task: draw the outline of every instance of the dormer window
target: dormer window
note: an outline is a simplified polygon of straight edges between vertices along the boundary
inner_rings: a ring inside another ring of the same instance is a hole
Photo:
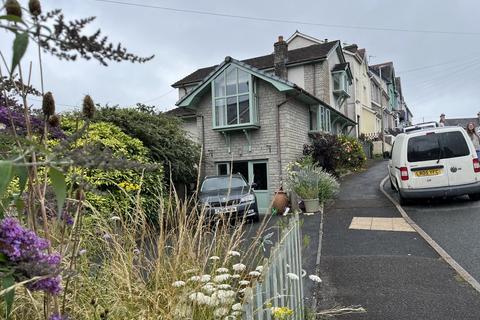
[[[332,72],[333,82],[333,93],[339,96],[349,96],[349,83],[348,76],[346,71],[342,70],[343,71],[338,71]]]
[[[214,129],[241,127],[255,123],[254,105],[252,79],[251,74],[235,66],[230,65],[214,79],[212,86],[213,97],[212,101],[213,115],[213,125]]]

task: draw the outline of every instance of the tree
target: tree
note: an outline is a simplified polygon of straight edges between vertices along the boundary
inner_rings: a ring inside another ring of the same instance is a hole
[[[108,107],[100,108],[96,114],[94,121],[103,121],[112,123],[121,128],[123,132],[142,141],[144,145],[150,150],[149,155],[150,159],[155,162],[162,162],[164,166],[165,178],[170,179],[169,172],[171,172],[171,179],[177,183],[189,183],[194,182],[197,176],[197,172],[195,168],[198,164],[200,154],[199,146],[187,138],[186,134],[181,125],[181,120],[161,113],[155,113],[151,107],[143,106],[140,108],[126,108]]]

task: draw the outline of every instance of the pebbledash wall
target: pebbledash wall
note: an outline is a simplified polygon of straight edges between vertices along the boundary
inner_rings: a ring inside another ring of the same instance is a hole
[[[231,149],[229,154],[225,138],[221,132],[213,130],[211,93],[206,93],[201,99],[197,106],[197,128],[200,144],[204,136],[204,144],[203,175],[217,175],[216,163],[221,162],[257,160],[268,160],[268,175],[269,191],[271,195],[280,187],[281,179],[285,172],[286,165],[291,161],[296,160],[302,153],[303,145],[309,142],[309,106],[279,92],[266,81],[256,79],[256,90],[258,98],[258,114],[260,129],[250,130],[251,140],[251,151],[248,150],[248,141],[242,130],[230,132],[230,141]],[[277,137],[277,113],[279,117],[279,140]],[[285,101],[284,105],[277,106]]]

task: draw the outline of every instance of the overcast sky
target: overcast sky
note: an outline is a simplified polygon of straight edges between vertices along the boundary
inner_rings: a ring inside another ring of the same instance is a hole
[[[405,99],[412,110],[416,121],[437,120],[442,111],[449,117],[474,117],[480,110],[478,72],[480,68],[480,29],[478,21],[480,0],[404,0],[400,1],[380,0],[321,1],[245,0],[240,1],[118,0],[123,2],[236,15],[316,23],[330,25],[359,26],[386,29],[432,30],[456,33],[399,32],[321,26],[304,24],[257,21],[235,18],[195,14],[101,2],[94,0],[42,0],[44,9],[63,8],[67,20],[92,15],[97,17],[91,28],[99,28],[115,42],[121,42],[132,52],[145,56],[155,54],[154,60],[145,64],[111,63],[107,68],[94,61],[62,62],[51,56],[44,56],[45,89],[54,92],[60,110],[69,110],[80,103],[84,94],[89,93],[99,103],[126,106],[141,102],[157,106],[160,111],[173,108],[178,94],[169,85],[198,68],[220,63],[228,55],[240,59],[271,53],[277,36],[282,34],[286,38],[297,30],[321,39],[339,40],[366,48],[371,64],[394,61],[397,76],[401,76]],[[10,57],[11,43],[3,33],[0,50]],[[34,69],[34,84],[39,88],[38,71]],[[34,59],[34,49],[30,48],[26,59]],[[28,0],[19,0],[25,6]]]

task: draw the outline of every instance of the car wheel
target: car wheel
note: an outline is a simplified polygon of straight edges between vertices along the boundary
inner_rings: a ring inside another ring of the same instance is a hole
[[[396,189],[390,177],[390,186],[391,190],[395,191]]]
[[[470,200],[475,201],[479,201],[480,199],[480,193],[476,193],[478,194],[469,194],[469,196]]]

